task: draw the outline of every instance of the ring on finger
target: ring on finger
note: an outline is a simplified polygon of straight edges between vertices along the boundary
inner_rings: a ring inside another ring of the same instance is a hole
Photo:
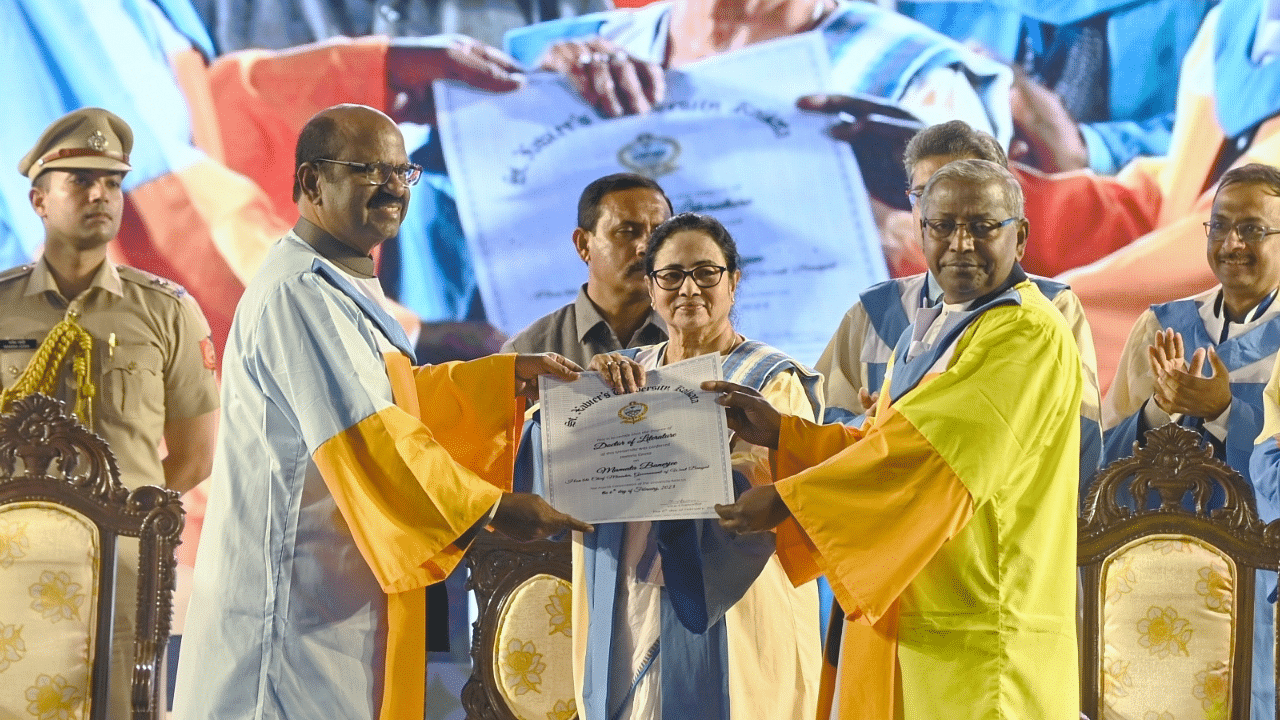
[[[579,65],[588,65],[593,61],[594,57],[592,52],[588,51],[584,51],[579,54],[577,61]]]

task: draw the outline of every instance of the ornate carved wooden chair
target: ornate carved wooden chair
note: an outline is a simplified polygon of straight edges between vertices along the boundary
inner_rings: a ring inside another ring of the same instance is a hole
[[[1091,485],[1079,527],[1078,562],[1082,570],[1083,606],[1082,711],[1095,720],[1162,718],[1248,718],[1256,606],[1275,614],[1273,603],[1255,603],[1258,570],[1275,570],[1280,563],[1280,521],[1266,527],[1258,518],[1253,490],[1239,474],[1214,457],[1195,432],[1171,424],[1147,432],[1145,447],[1103,469]],[[1205,510],[1216,485],[1226,494],[1223,508]]]
[[[572,674],[571,579],[570,541],[547,540],[520,544],[488,531],[482,531],[466,554],[469,571],[468,589],[475,592],[479,614],[474,626],[472,649],[473,671],[460,696],[468,720],[571,720],[577,716]]]
[[[183,512],[176,492],[148,485],[129,492],[120,482],[115,459],[105,442],[79,424],[61,402],[39,394],[16,401],[9,413],[0,416],[0,717],[107,718],[106,688],[110,682],[118,537],[138,537],[140,561],[137,586],[136,640],[133,649],[132,718],[138,720],[161,717],[159,672],[169,631],[175,564],[174,552],[183,524]]]

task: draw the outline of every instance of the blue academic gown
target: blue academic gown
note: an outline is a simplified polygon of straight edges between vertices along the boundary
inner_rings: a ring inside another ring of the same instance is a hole
[[[583,533],[583,576],[589,585],[587,599],[591,617],[599,619],[589,623],[580,715],[585,720],[610,720],[625,713],[630,696],[660,652],[662,720],[702,719],[730,720],[728,677],[730,672],[727,629],[723,614],[742,598],[774,553],[774,536],[770,533],[731,536],[720,528],[718,520],[661,520],[651,525],[662,564],[664,583],[661,595],[661,630],[658,643],[650,649],[644,665],[633,673],[628,657],[619,656],[613,640],[626,523],[594,523],[595,533]],[[796,371],[817,415],[821,416],[820,377],[779,351],[757,341],[747,341],[722,359],[724,378],[760,390],[781,371]],[[514,489],[543,493],[545,485],[542,469],[540,416],[536,415],[525,427],[516,464]],[[749,488],[748,479],[734,471],[735,495]],[[634,347],[620,352],[634,358],[640,350]]]
[[[1255,631],[1253,646],[1253,660],[1254,664],[1251,706],[1251,720],[1273,720],[1275,704],[1274,670],[1275,650],[1274,604],[1276,600],[1277,577],[1275,573],[1260,572],[1256,586]],[[1249,466],[1251,482],[1255,489],[1258,515],[1265,524],[1280,519],[1280,450],[1274,440],[1260,438],[1251,456]]]
[[[1274,678],[1274,665],[1269,663],[1275,659],[1274,627],[1263,625],[1273,621],[1272,609],[1276,599],[1276,573],[1262,572],[1260,576],[1257,590],[1258,600],[1255,612],[1256,631],[1253,644],[1254,676],[1251,716],[1252,720],[1274,718],[1274,687],[1267,680]],[[1257,510],[1261,520],[1267,524],[1280,518],[1280,448],[1268,428],[1264,428],[1250,458],[1250,477],[1256,493]],[[1264,615],[1257,615],[1263,609],[1268,610]]]
[[[1280,347],[1280,314],[1275,316],[1244,333],[1220,343],[1209,335],[1199,314],[1197,299],[1185,299],[1154,306],[1151,309],[1162,328],[1171,328],[1180,333],[1188,356],[1198,348],[1214,347],[1231,374],[1232,401],[1226,440],[1220,440],[1204,429],[1204,419],[1186,416],[1180,417],[1179,424],[1197,432],[1214,447],[1215,454],[1249,479],[1249,461],[1254,441],[1263,426],[1262,394],[1266,378],[1253,371],[1247,379],[1239,377],[1244,368],[1256,369],[1262,362],[1268,370]],[[1131,455],[1133,445],[1149,429],[1140,407],[1104,432],[1104,465]]]
[[[1132,158],[1140,155],[1163,156],[1168,152],[1176,98],[1177,78],[1183,59],[1214,0],[898,0],[897,10],[955,39],[984,45],[1005,60],[1013,59],[1024,36],[1037,52],[1041,51],[1045,29],[1072,25],[1105,15],[1108,50],[1108,80],[1107,105],[1111,116],[1105,121],[1087,123],[1080,126],[1088,147],[1090,167],[1099,173],[1112,174]],[[1258,13],[1256,7],[1245,22],[1256,24]]]

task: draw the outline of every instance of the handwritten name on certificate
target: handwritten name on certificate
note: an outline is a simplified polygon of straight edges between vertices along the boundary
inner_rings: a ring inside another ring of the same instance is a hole
[[[542,376],[540,380],[544,472],[548,502],[554,507],[587,522],[606,522],[717,517],[712,505],[732,502],[733,494],[728,431],[723,408],[714,402],[715,394],[699,390],[702,381],[722,378],[719,355],[709,354],[646,372],[647,385],[640,392],[618,395],[595,373],[584,373],[577,381],[565,382]]]
[[[847,309],[853,292],[889,277],[862,177],[850,147],[825,135],[830,117],[796,110],[796,97],[828,88],[828,48],[818,34],[807,33],[730,52],[667,73],[667,99],[647,115],[605,119],[578,97],[558,74],[534,73],[522,89],[506,94],[487,93],[445,81],[436,85],[440,137],[488,319],[507,333],[516,333],[531,322],[573,300],[586,276],[571,243],[579,194],[590,182],[610,173],[635,172],[656,179],[678,212],[712,214],[730,230],[743,258],[744,281],[738,293],[736,329],[810,363],[816,361]]]

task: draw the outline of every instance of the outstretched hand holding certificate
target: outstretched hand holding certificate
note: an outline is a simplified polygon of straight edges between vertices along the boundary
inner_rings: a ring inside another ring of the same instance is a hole
[[[548,502],[555,508],[589,523],[717,517],[713,505],[733,502],[733,493],[728,430],[723,409],[713,401],[715,394],[699,390],[701,381],[722,379],[720,356],[710,353],[647,372],[647,385],[638,392],[618,396],[598,373],[584,373],[577,381],[567,382],[540,377],[544,472]]]

